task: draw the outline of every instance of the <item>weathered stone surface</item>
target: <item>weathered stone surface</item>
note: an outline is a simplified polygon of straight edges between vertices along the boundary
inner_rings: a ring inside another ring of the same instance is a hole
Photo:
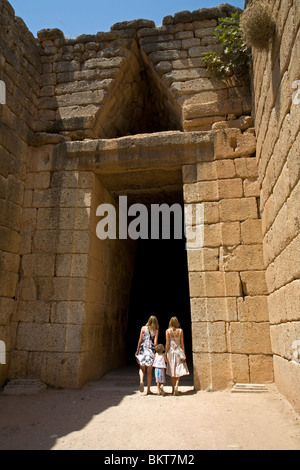
[[[62,31],[56,28],[52,29],[45,29],[38,31],[37,36],[41,41],[50,40],[58,38],[64,38],[64,35]]]
[[[144,28],[152,28],[156,27],[154,22],[150,20],[141,19],[137,19],[135,20],[121,22],[114,24],[111,28],[112,31],[117,30],[136,29],[136,30]]]
[[[4,388],[3,393],[5,395],[21,396],[22,395],[34,395],[42,392],[46,390],[47,388],[46,384],[42,383],[39,379],[14,379],[9,382]]]
[[[192,322],[206,322],[229,321],[236,321],[238,317],[237,308],[236,298],[222,297],[218,298],[191,298],[191,310]]]
[[[230,16],[233,12],[243,12],[239,8],[233,7],[228,4],[222,4],[217,7],[209,8],[203,8],[196,10],[192,12],[188,11],[184,11],[176,13],[174,17],[170,16],[164,17],[163,24],[189,23],[191,22],[215,19],[222,17]]]
[[[256,354],[271,354],[270,332],[268,323],[261,323],[239,322],[232,322],[230,326],[230,338],[231,350],[233,353]]]
[[[6,83],[7,104],[1,107],[0,150],[1,156],[0,181],[0,244],[1,252],[0,313],[1,335],[11,338],[9,364],[0,375],[0,386],[10,377],[36,376],[53,385],[77,387],[119,365],[125,354],[125,341],[122,332],[125,328],[133,263],[134,247],[126,240],[99,240],[96,235],[96,208],[101,202],[112,203],[119,194],[128,194],[133,202],[147,202],[180,194],[186,204],[201,203],[204,207],[204,247],[187,252],[188,260],[193,332],[195,388],[224,388],[235,382],[272,381],[272,352],[274,357],[276,383],[299,408],[299,393],[295,395],[297,373],[291,362],[291,341],[299,335],[299,147],[299,112],[293,87],[299,76],[298,8],[294,2],[289,9],[282,1],[273,12],[277,25],[277,34],[271,49],[263,54],[253,51],[253,102],[255,109],[254,132],[250,88],[246,79],[223,81],[213,78],[203,65],[202,58],[207,51],[221,51],[214,34],[219,18],[240,10],[225,4],[214,8],[180,12],[165,18],[162,26],[156,27],[152,20],[136,20],[115,24],[108,33],[86,34],[68,40],[59,29],[41,30],[36,40],[6,1],[0,7],[8,24],[0,32],[1,79]],[[270,343],[269,319],[271,323],[272,349]]]

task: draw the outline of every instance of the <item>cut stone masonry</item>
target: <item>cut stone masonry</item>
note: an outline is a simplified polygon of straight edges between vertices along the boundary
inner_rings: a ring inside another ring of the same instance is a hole
[[[219,19],[237,10],[227,4],[166,17],[159,28],[150,20],[137,20],[116,24],[108,32],[68,39],[59,29],[41,30],[35,39],[6,0],[0,0],[0,76],[7,88],[6,105],[0,105],[0,338],[7,346],[7,363],[0,366],[0,386],[13,379],[37,379],[56,387],[78,387],[125,363],[126,357],[126,332],[130,289],[134,268],[136,244],[129,240],[99,240],[96,234],[96,208],[103,203],[117,204],[119,195],[128,195],[129,203],[178,202],[204,204],[204,247],[187,253],[191,312],[194,383],[196,389],[221,389],[237,383],[264,383],[273,381],[273,363],[276,381],[295,407],[299,410],[299,366],[291,362],[290,341],[299,339],[299,226],[297,219],[299,200],[299,113],[286,92],[297,77],[298,64],[299,6],[291,0],[287,9],[284,2],[270,2],[279,27],[272,52],[254,53],[252,96],[249,77],[221,81],[211,76],[201,61],[206,51],[220,49],[213,35]],[[275,90],[276,63],[280,67],[281,85]],[[293,42],[286,40],[292,30]]]

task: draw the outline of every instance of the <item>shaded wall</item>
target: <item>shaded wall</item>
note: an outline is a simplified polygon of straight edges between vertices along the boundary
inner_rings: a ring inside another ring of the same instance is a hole
[[[28,138],[32,133],[38,114],[39,78],[41,70],[41,62],[36,41],[21,19],[14,16],[14,12],[9,3],[4,0],[0,2],[0,78],[6,85],[6,104],[0,104],[0,265],[0,338],[5,341],[7,354],[6,359],[7,364],[0,367],[0,385],[4,383],[7,377],[7,369],[10,358],[11,347],[15,331],[11,329],[11,320],[13,313],[17,307],[17,287],[19,279],[20,257],[24,249],[22,241],[24,215],[23,210],[23,202],[25,198],[26,167],[29,155]]]

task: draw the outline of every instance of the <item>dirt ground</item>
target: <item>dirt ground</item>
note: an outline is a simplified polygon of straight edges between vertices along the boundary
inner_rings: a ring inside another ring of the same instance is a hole
[[[90,383],[79,390],[58,390],[50,389],[33,396],[10,396],[0,392],[0,450],[178,450],[300,450],[300,417],[273,385],[268,385],[268,393],[233,393],[229,390],[213,392],[194,392],[191,376],[182,379],[180,396],[170,395],[171,387],[167,384],[165,397],[156,395],[156,386],[153,379],[152,394],[147,396],[138,392],[138,371],[136,366],[122,369],[109,373],[100,381]]]

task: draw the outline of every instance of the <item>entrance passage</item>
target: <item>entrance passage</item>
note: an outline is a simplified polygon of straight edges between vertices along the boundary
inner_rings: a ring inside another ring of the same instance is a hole
[[[138,240],[135,267],[130,296],[127,337],[127,360],[129,364],[135,361],[135,353],[141,327],[146,324],[150,315],[154,315],[158,318],[159,326],[159,342],[165,344],[165,333],[171,316],[177,316],[184,333],[187,358],[191,374],[192,358],[191,321],[189,291],[187,261],[187,255],[185,247],[185,240],[161,240]]]

